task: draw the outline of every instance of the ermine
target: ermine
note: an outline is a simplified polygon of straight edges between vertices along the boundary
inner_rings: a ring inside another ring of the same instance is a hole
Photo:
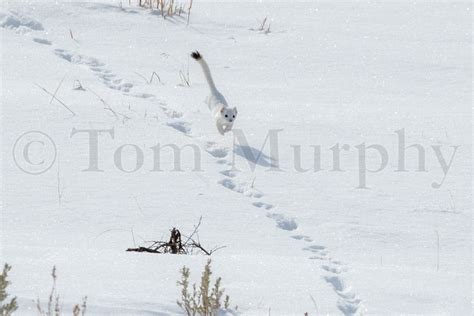
[[[218,132],[222,135],[231,130],[235,121],[237,114],[237,109],[234,107],[230,108],[227,102],[224,97],[217,89],[212,78],[209,67],[206,62],[198,51],[194,51],[196,52],[192,52],[191,57],[197,61],[201,66],[210,89],[210,95],[207,97],[206,102],[208,106],[216,125]]]

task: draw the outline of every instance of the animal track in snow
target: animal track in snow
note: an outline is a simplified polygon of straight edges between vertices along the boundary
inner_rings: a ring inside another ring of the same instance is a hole
[[[273,205],[267,203],[261,202],[253,202],[252,205],[254,205],[254,206],[259,208],[263,208],[267,210],[271,209],[272,207],[273,209]]]
[[[311,245],[311,246],[303,248],[303,250],[309,251],[317,254],[325,258],[328,254],[328,252],[324,246],[315,245]]]
[[[127,82],[120,78],[119,78],[109,70],[105,69],[105,64],[101,62],[95,58],[79,54],[72,53],[62,49],[55,49],[54,52],[57,56],[73,64],[82,65],[86,66],[108,87],[112,89],[121,91],[125,92],[129,92],[133,85],[132,83]]]
[[[314,252],[319,252],[326,249],[326,247],[318,245],[312,245],[303,249],[306,250]]]
[[[225,171],[221,171],[220,173],[227,177],[228,177],[232,178],[236,176],[235,172],[231,170],[223,170]]]
[[[326,255],[317,255],[315,256],[310,256],[309,259],[314,260],[323,260],[327,259]]]
[[[215,161],[217,162],[216,163],[220,164],[231,165],[231,163],[225,159],[219,159]]]
[[[325,271],[333,273],[335,274],[339,274],[343,272],[344,271],[342,267],[338,265],[328,265],[324,264],[323,266],[322,264],[322,269],[327,270]]]
[[[52,45],[52,42],[46,39],[38,38],[33,38],[33,41],[40,44],[47,45]]]
[[[145,99],[148,99],[156,97],[152,94],[144,93],[131,93],[130,95],[134,97]]]
[[[335,291],[339,293],[343,293],[346,288],[347,290],[347,287],[344,282],[339,276],[335,275],[329,275],[324,277],[324,279],[334,287]]]
[[[337,265],[341,265],[341,262],[340,261],[331,259],[331,263]]]
[[[294,235],[290,237],[297,240],[303,240],[307,242],[311,242],[314,240],[308,236],[304,235]]]
[[[351,298],[347,298],[345,299],[339,300],[338,304],[338,308],[345,314],[343,315],[358,315],[360,303],[361,303],[360,299],[356,298],[350,299]]]
[[[356,296],[351,287],[346,285],[346,284],[339,274],[332,274],[324,277],[325,280],[332,286],[334,290],[339,296],[338,304],[338,308],[346,315],[353,315],[357,314],[361,305],[361,300]]]
[[[231,180],[229,179],[224,179],[218,182],[223,185],[225,187],[231,190],[236,191],[240,193],[241,193],[240,191],[236,190],[237,185]]]
[[[361,307],[361,301],[353,291],[351,287],[347,285],[342,276],[342,273],[346,270],[339,261],[330,259],[329,252],[326,247],[318,245],[311,245],[302,249],[311,252],[317,255],[310,257],[310,259],[316,259],[326,262],[320,266],[327,274],[323,277],[326,282],[330,284],[339,297],[337,304],[338,308],[342,311],[344,315],[353,315],[358,314],[359,310]]]
[[[181,118],[183,115],[182,113],[174,110],[170,109],[167,107],[163,105],[160,106],[160,107],[167,117],[173,119],[177,118]]]
[[[219,181],[217,182],[220,184],[229,189],[238,193],[242,193],[244,195],[249,197],[260,198],[264,195],[263,194],[245,184],[237,184],[234,180],[227,178]]]
[[[228,149],[225,148],[217,147],[213,143],[209,143],[206,151],[214,157],[217,158],[225,158],[228,154]]]
[[[191,128],[190,128],[188,123],[183,121],[176,121],[172,122],[168,122],[167,125],[187,135],[188,134],[191,132]]]
[[[267,213],[267,217],[274,219],[277,224],[277,226],[281,229],[291,231],[297,229],[298,225],[296,222],[294,218],[289,218],[283,215],[284,214],[273,213],[269,213],[268,215]]]

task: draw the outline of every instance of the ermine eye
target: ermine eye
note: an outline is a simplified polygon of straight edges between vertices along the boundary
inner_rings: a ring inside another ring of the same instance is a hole
[[[235,115],[233,115],[233,118],[235,118]]]
[[[225,116],[226,117],[228,117],[227,113]]]

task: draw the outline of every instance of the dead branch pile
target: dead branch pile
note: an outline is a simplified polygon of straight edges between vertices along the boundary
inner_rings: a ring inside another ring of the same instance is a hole
[[[226,246],[216,247],[209,250],[203,247],[199,241],[198,234],[198,229],[201,224],[202,216],[198,223],[194,228],[194,230],[191,235],[187,237],[180,232],[177,228],[173,227],[170,232],[170,237],[168,241],[148,241],[149,246],[141,246],[134,248],[129,248],[125,251],[130,252],[145,252],[159,254],[164,254],[168,253],[173,254],[193,254],[196,250],[210,256],[214,252],[225,247]],[[183,243],[182,236],[186,239]],[[197,240],[193,239],[197,237]]]

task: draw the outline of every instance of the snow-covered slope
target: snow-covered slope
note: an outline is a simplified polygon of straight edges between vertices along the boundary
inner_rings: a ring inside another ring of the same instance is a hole
[[[11,292],[19,297],[20,314],[35,314],[34,299],[49,296],[51,266],[56,265],[59,276],[58,290],[65,310],[88,295],[88,314],[159,315],[181,313],[175,302],[180,293],[176,283],[181,265],[190,266],[193,281],[197,280],[207,257],[126,253],[125,248],[168,237],[171,226],[189,233],[202,215],[199,237],[204,246],[227,246],[212,255],[215,276],[220,276],[233,304],[244,314],[409,314],[471,314],[471,224],[472,198],[471,169],[472,40],[470,3],[293,2],[194,2],[189,26],[184,16],[164,19],[156,12],[123,2],[4,2],[0,12],[2,55],[2,194],[1,259],[13,265]],[[232,134],[219,136],[204,102],[208,89],[200,68],[188,55],[197,48],[208,61],[219,89],[239,112],[235,128],[246,136],[247,144],[234,143]],[[159,163],[156,149],[167,144],[183,147],[181,162],[183,171],[173,171],[175,159],[170,148],[162,148]],[[277,137],[279,171],[272,171],[271,137],[261,149],[268,134]],[[101,130],[95,161],[88,134],[85,130]],[[400,148],[419,143],[419,147],[406,149],[406,172],[400,172]],[[266,17],[269,33],[257,30]],[[420,168],[417,152],[420,148],[425,166]],[[189,72],[190,87],[180,78]],[[249,152],[259,157],[255,165]]]

